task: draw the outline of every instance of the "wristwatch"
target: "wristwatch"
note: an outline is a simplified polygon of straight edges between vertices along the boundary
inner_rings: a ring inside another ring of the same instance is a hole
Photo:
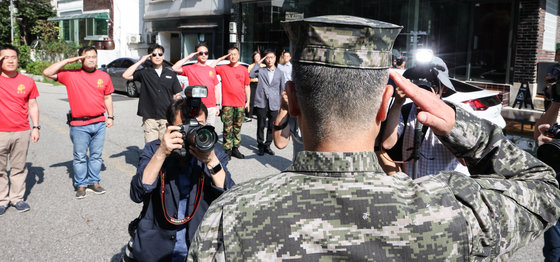
[[[32,129],[36,129],[35,128],[39,130],[41,129],[41,126],[39,125],[37,126],[32,126]]]
[[[222,168],[221,163],[218,163],[217,165],[212,168],[209,168],[209,170],[210,174],[214,175],[215,174],[222,170]]]
[[[109,116],[106,118],[113,120],[114,120],[114,116]]]

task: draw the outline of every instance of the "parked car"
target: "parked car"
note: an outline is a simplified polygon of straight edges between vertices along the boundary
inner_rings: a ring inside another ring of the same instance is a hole
[[[500,93],[481,88],[456,79],[450,78],[450,80],[457,91],[449,90],[452,94],[444,98],[443,100],[452,102],[460,106],[466,110],[481,118],[488,120],[501,128],[505,128],[506,124],[501,114],[502,106],[502,98]]]
[[[184,76],[178,75],[178,78],[182,88],[184,89],[185,87],[189,85],[188,77]],[[220,82],[217,87],[218,89],[220,99],[221,101],[221,79],[220,75],[217,75],[219,82]],[[219,62],[217,66],[223,65],[227,65],[230,63],[229,60],[223,60]],[[197,63],[197,61],[195,60],[191,60],[183,64],[183,66],[187,65],[191,65]],[[247,68],[248,68],[249,65],[243,62],[238,62],[238,64]],[[209,64],[213,63],[216,60],[212,60],[208,59],[206,63]]]
[[[123,78],[122,75],[126,69],[136,63],[139,59],[125,57],[123,58],[119,58],[114,60],[107,65],[102,65],[100,70],[106,72],[110,75],[115,91],[120,92],[125,92],[128,96],[133,97],[137,97],[141,90],[141,83],[137,81],[130,81]],[[151,61],[147,60],[144,64],[139,66],[137,70],[139,70],[147,66],[152,66]],[[164,60],[163,65],[167,67],[171,68],[173,64],[168,61]]]

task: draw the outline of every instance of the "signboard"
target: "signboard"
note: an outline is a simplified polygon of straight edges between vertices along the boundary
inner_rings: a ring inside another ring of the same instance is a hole
[[[294,20],[304,19],[304,13],[292,12],[285,12],[285,21],[289,21]]]
[[[530,93],[528,82],[523,82],[525,83],[522,83],[520,88],[518,92],[514,103],[511,107],[515,107],[518,102],[519,104],[519,108],[520,110],[523,104],[525,109],[529,104],[533,110],[534,108],[532,101],[532,97]]]

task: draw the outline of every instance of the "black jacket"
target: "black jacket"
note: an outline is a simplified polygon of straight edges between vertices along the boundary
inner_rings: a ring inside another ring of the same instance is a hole
[[[130,192],[130,196],[133,201],[138,203],[143,202],[145,206],[145,212],[138,225],[133,243],[133,255],[139,261],[170,261],[176,241],[176,232],[186,227],[188,233],[186,237],[187,245],[189,245],[204,215],[212,201],[216,199],[223,193],[225,189],[217,188],[213,183],[209,171],[201,162],[197,161],[195,166],[191,167],[193,175],[204,173],[205,177],[202,198],[193,219],[181,226],[171,225],[165,218],[162,207],[160,189],[161,191],[160,177],[155,181],[156,187],[152,192],[147,192],[142,183],[142,176],[144,169],[159,146],[159,139],[146,144],[142,152],[137,174],[132,178]],[[180,197],[178,171],[168,170],[165,177],[165,199],[168,214],[173,217],[177,217],[177,211]],[[215,152],[226,173],[225,190],[231,188],[234,184],[230,174],[226,167],[229,159],[221,148],[216,147]],[[196,181],[190,192],[186,216],[193,211],[197,188]],[[170,166],[175,159],[168,157],[163,166]]]

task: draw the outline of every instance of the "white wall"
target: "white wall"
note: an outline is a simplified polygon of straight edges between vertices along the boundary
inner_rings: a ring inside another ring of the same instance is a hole
[[[161,31],[163,32],[159,32],[156,39],[156,42],[162,46],[163,46],[166,51],[165,54],[165,60],[169,60],[169,55],[170,55],[168,50],[171,50],[171,32]]]
[[[191,16],[216,15],[220,15],[225,13],[229,13],[229,10],[225,10],[227,7],[224,0],[197,0],[199,1],[187,0],[165,1],[161,2],[152,0],[145,0],[146,12],[144,18],[147,19],[160,19],[164,17],[170,18],[172,17]]]

